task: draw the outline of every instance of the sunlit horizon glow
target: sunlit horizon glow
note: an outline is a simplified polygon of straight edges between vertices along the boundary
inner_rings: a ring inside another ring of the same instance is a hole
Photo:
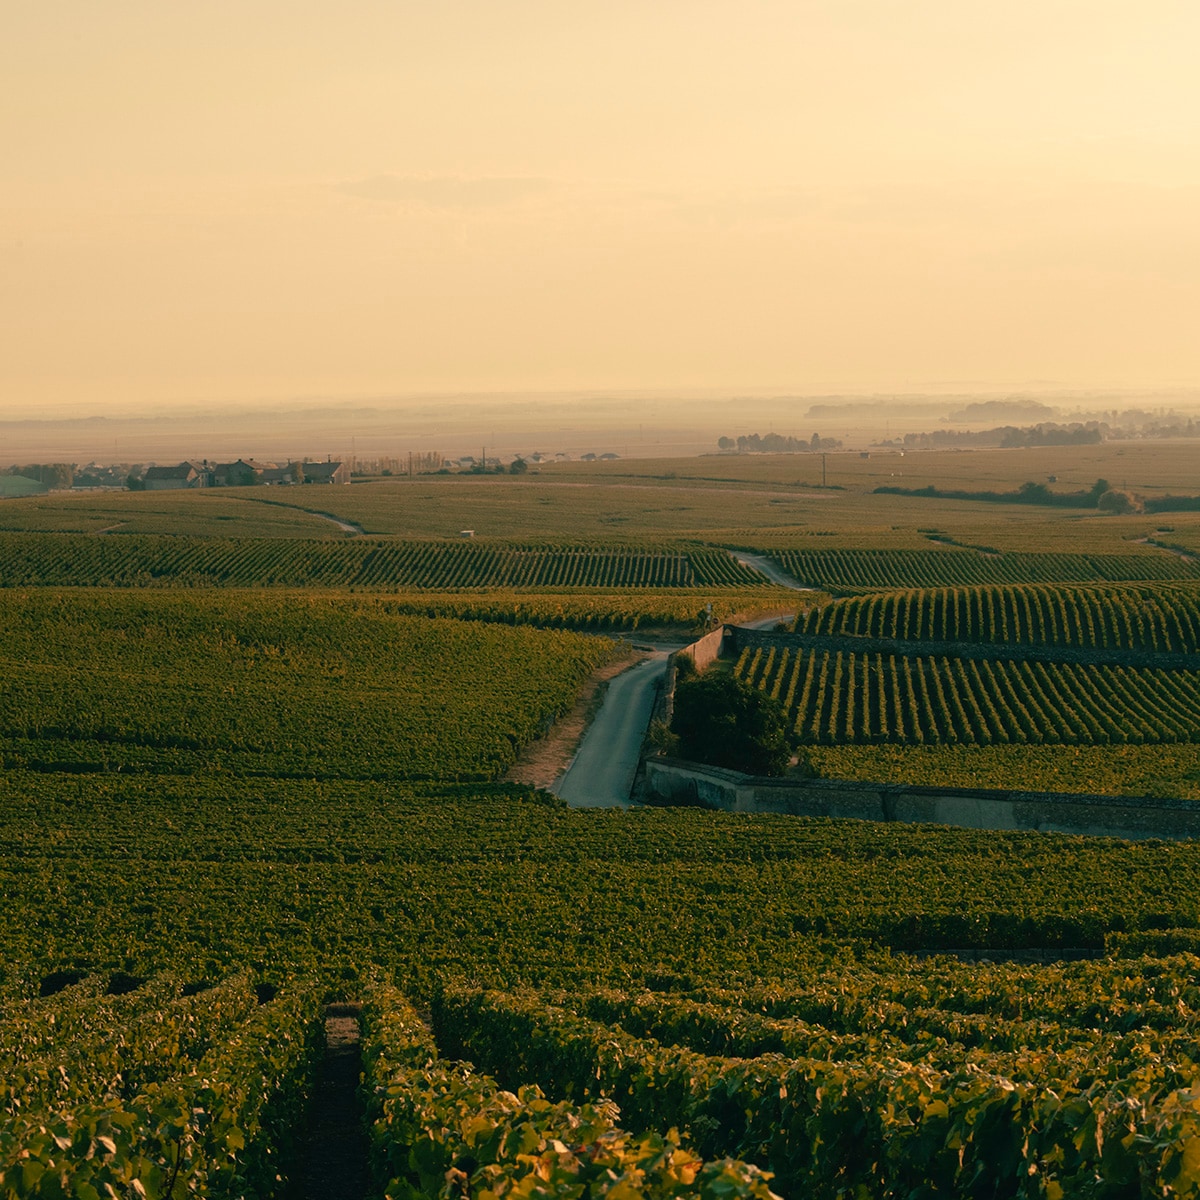
[[[135,0],[107,7],[69,0],[8,13],[0,56],[7,101],[0,111],[0,416],[150,410],[293,398],[651,389],[920,392],[962,380],[961,390],[1195,387],[1200,378],[1200,72],[1200,8],[1180,0],[1017,0],[1005,6],[926,0],[609,3],[360,0],[166,6]]]

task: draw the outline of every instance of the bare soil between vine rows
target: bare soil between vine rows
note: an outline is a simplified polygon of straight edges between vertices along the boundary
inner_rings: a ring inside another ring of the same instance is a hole
[[[504,782],[524,783],[541,788],[550,788],[562,775],[571,761],[588,726],[599,709],[608,682],[631,666],[649,657],[648,651],[632,649],[628,654],[612,661],[592,674],[569,712],[557,720],[546,735],[525,747],[514,764],[503,777]]]

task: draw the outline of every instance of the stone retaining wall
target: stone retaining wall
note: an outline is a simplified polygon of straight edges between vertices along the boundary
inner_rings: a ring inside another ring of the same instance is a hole
[[[662,757],[646,761],[646,791],[652,802],[696,805],[730,812],[777,813],[816,817],[847,817],[867,820],[935,823],[968,828],[1020,830],[1124,837],[1178,839],[1200,837],[1200,804],[1179,800],[1075,794],[929,787],[823,779],[768,779]]]

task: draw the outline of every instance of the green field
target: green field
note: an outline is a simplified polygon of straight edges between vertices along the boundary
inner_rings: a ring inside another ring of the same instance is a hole
[[[1064,1162],[1052,1153],[1088,1117],[1101,1121],[1128,1097],[1137,1138],[1120,1167],[1169,1173],[1191,1127],[1172,1097],[1195,1073],[1193,1024],[1200,1009],[1193,956],[1042,966],[993,966],[911,958],[900,951],[974,947],[996,954],[1024,947],[1179,947],[1200,938],[1195,890],[1180,883],[1200,877],[1194,845],[723,815],[693,811],[569,812],[528,793],[370,782],[51,774],[8,770],[1,808],[4,974],[0,986],[0,1054],[9,1054],[8,1093],[24,1098],[0,1128],[46,1159],[82,1173],[138,1155],[168,1171],[178,1154],[198,1177],[240,1171],[256,1195],[270,1192],[263,1174],[293,1168],[297,1112],[308,1093],[314,1032],[322,999],[353,994],[392,1011],[395,981],[418,1003],[433,1003],[435,1043],[416,1026],[425,1049],[393,1102],[425,1097],[432,1053],[441,1053],[458,1117],[423,1108],[419,1123],[469,1141],[468,1121],[486,1105],[487,1084],[451,1062],[463,1052],[507,1085],[540,1083],[556,1102],[578,1105],[616,1098],[620,1124],[635,1136],[676,1126],[698,1160],[737,1156],[773,1172],[783,1194],[835,1195],[845,1172],[864,1171],[865,1195],[892,1195],[894,1176],[929,1170],[900,1152],[879,1159],[875,1139],[925,1138],[955,1176],[954,1127],[1036,1126],[1045,1178],[1069,1183],[1100,1160],[1089,1142]],[[965,1163],[982,1156],[1006,1179],[1029,1161],[1005,1139],[986,1150],[983,1132]],[[929,1124],[886,1115],[913,1086],[944,1118]],[[367,1070],[394,1078],[397,1056],[375,1041],[375,1009],[367,1010]],[[120,1115],[112,1156],[86,1152],[98,1112]],[[377,1130],[394,1171],[410,1170],[395,1113]],[[192,1123],[220,1097],[242,1132],[234,1149],[230,1125]],[[81,982],[43,1000],[30,1000],[57,970]],[[819,1112],[824,1145],[795,1140]],[[868,1135],[844,1083],[875,1113]],[[1074,1115],[1065,1128],[1048,1117],[1051,1097]],[[254,986],[279,987],[279,998],[254,1006]],[[269,1079],[268,1105],[240,1080]],[[39,1121],[65,1142],[29,1140]],[[0,1141],[6,1184],[15,1143]],[[760,1138],[767,1125],[790,1131],[784,1141]],[[504,991],[480,1007],[479,984]]]
[[[838,602],[803,614],[795,623],[796,631],[813,635],[1029,646],[1074,646],[1101,650],[1194,653],[1200,648],[1200,587],[1192,583],[1146,585],[1147,584],[1046,586],[1014,585],[918,589],[890,592]]]
[[[519,747],[537,736],[572,702],[585,677],[614,653],[611,641],[567,632],[407,616],[359,599],[244,592],[220,594],[0,591],[4,673],[0,688],[0,750],[6,763],[62,770],[353,778],[492,778],[512,762]]]
[[[1197,566],[1147,536],[1189,544],[1195,513],[1156,518],[870,494],[882,480],[1005,489],[1055,473],[1066,491],[1097,479],[1189,493],[1189,447],[1141,446],[830,459],[823,491],[816,456],[554,466],[526,479],[433,477],[263,494],[41,496],[0,507],[0,1197],[289,1197],[303,1173],[328,1002],[362,1003],[361,1110],[374,1197],[852,1198],[1199,1196],[1200,850],[1196,842],[1139,841],[671,809],[569,810],[544,792],[495,782],[617,652],[614,640],[580,631],[695,630],[706,616],[796,611],[798,632],[831,642],[749,650],[735,669],[783,699],[823,775],[884,781],[1200,798],[1200,675],[1145,656],[1197,652]],[[843,600],[772,588],[725,551],[758,548]]]

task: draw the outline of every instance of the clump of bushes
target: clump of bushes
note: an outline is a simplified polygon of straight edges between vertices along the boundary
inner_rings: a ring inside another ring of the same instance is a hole
[[[704,674],[681,675],[676,686],[671,732],[675,735],[678,756],[694,761],[757,775],[778,776],[787,772],[794,751],[784,710],[777,700],[723,671],[711,671]]]

